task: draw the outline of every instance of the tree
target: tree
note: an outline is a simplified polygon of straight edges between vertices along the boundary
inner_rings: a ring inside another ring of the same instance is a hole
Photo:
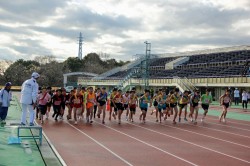
[[[32,73],[32,72],[37,71],[39,70],[40,64],[38,62],[29,60],[27,61],[22,60],[24,59],[19,59],[8,67],[8,68],[4,73],[5,80],[9,82],[9,81],[12,82],[13,85],[21,85],[24,80],[30,78]]]
[[[46,55],[48,56],[36,56],[34,59],[34,61],[38,62],[39,64],[43,64],[50,63],[54,61],[56,61],[56,60],[55,56],[51,55]]]
[[[76,72],[82,70],[83,66],[83,60],[78,59],[80,58],[74,57],[70,57],[64,62],[65,64],[63,65],[66,65],[70,71],[71,72]]]

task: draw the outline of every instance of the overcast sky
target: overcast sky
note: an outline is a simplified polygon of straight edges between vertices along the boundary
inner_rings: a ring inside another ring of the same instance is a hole
[[[152,53],[160,53],[179,52],[238,45],[250,45],[250,0],[208,0],[145,0],[141,1],[137,0],[71,0],[18,0],[14,1],[0,0],[0,59],[16,60],[17,59],[31,59],[38,55],[52,55],[56,56],[58,60],[64,60],[73,56],[77,56],[78,50],[77,39],[79,32],[83,33],[84,40],[83,51],[84,55],[91,52],[104,52],[115,58],[125,60],[130,60],[134,54],[141,54],[145,52],[145,46],[144,41],[148,41],[152,43]]]

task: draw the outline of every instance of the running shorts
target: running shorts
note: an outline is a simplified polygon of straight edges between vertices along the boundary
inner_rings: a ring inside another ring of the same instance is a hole
[[[47,105],[39,105],[38,108],[43,116],[44,114],[45,116],[47,109]]]
[[[173,108],[177,106],[177,103],[170,103],[170,107]]]
[[[104,106],[106,103],[106,101],[99,101],[100,106]]]
[[[124,110],[128,108],[128,104],[124,104]]]
[[[224,103],[221,105],[224,105],[227,109],[229,107],[229,103]]]
[[[179,104],[179,106],[182,110],[187,104]]]
[[[136,112],[136,108],[130,108],[131,113],[132,112]]]
[[[203,104],[201,105],[204,110],[208,110],[209,109],[209,105],[207,104]]]
[[[123,105],[122,103],[115,103],[116,107],[115,106],[114,111],[122,110],[123,111],[124,110]]]
[[[153,106],[156,106],[154,107],[158,106],[158,102],[156,101],[154,101],[153,104]]]
[[[148,109],[143,107],[140,108],[140,109],[146,112],[147,112]]]
[[[193,103],[192,106],[193,107],[195,108],[196,107],[200,104],[198,103]]]

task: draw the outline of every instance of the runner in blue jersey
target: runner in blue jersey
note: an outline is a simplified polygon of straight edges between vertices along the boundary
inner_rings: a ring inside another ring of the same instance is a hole
[[[140,122],[142,119],[145,124],[145,120],[148,108],[148,105],[149,103],[151,108],[152,104],[152,100],[149,94],[150,92],[149,90],[145,90],[145,91],[144,95],[140,98],[140,107],[141,109]]]

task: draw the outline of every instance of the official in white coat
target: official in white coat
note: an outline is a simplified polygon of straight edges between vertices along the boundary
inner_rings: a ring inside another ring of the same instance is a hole
[[[41,76],[37,73],[35,71],[32,75],[31,79],[26,80],[22,85],[21,92],[21,97],[20,102],[22,105],[22,110],[21,125],[26,125],[26,118],[27,110],[28,110],[30,114],[29,125],[32,126],[34,125],[35,112],[35,108],[38,94],[38,89],[39,87],[37,83],[37,79]]]

